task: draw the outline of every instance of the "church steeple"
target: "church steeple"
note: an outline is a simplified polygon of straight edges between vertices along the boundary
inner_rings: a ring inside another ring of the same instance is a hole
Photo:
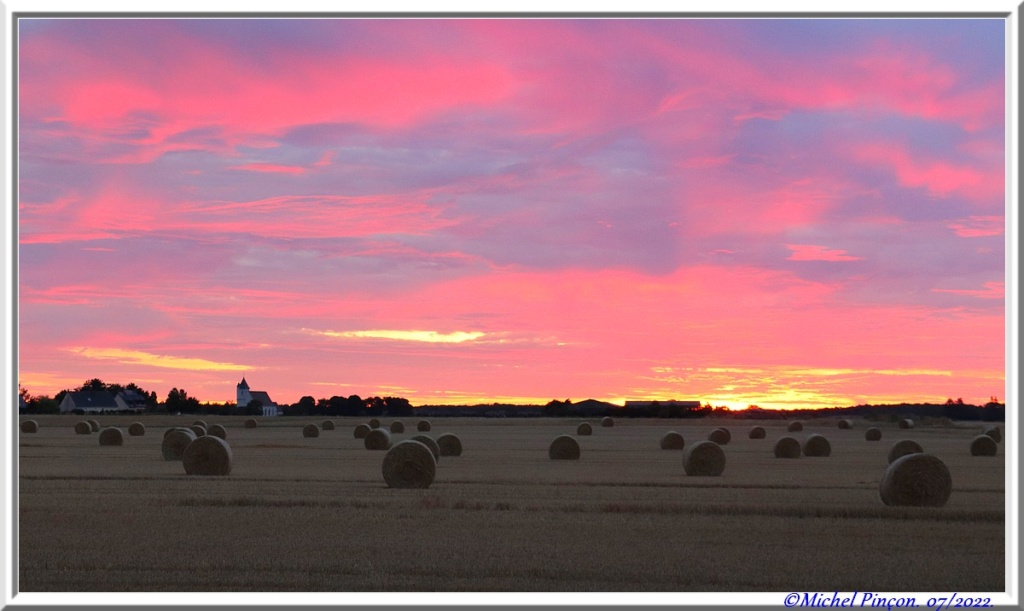
[[[241,381],[236,387],[240,389],[244,389],[248,390],[250,388],[249,387],[244,377],[244,375]]]

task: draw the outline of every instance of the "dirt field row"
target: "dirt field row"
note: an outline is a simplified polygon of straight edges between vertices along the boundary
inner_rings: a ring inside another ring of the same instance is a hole
[[[464,454],[440,459],[434,484],[427,490],[387,489],[380,471],[383,453],[367,451],[351,432],[363,419],[332,418],[339,428],[305,439],[300,428],[315,419],[261,419],[258,429],[243,429],[244,418],[206,418],[226,426],[235,468],[228,477],[188,477],[179,462],[162,460],[159,443],[166,426],[192,423],[194,417],[97,417],[104,426],[142,421],[149,427],[144,437],[126,437],[123,447],[99,447],[96,435],[74,435],[75,416],[38,417],[39,433],[21,435],[19,474],[20,587],[22,591],[402,591],[791,591],[795,590],[1004,591],[1004,457],[971,457],[967,447],[980,426],[920,426],[911,430],[856,420],[853,430],[838,430],[834,421],[806,421],[802,433],[785,433],[785,422],[686,420],[622,420],[579,439],[583,451],[579,461],[551,461],[546,448],[555,435],[574,433],[579,419],[432,419],[431,436],[452,432],[462,439]],[[948,505],[938,509],[884,507],[877,489],[892,443],[913,438],[948,465],[955,485]],[[685,476],[681,452],[660,450],[657,442],[667,430],[678,430],[691,445],[722,424],[732,430],[724,475],[712,479]],[[775,459],[771,447],[784,434],[802,439],[812,433],[826,434],[833,447],[829,458]],[[746,433],[755,423],[768,429],[767,439],[749,440]],[[882,442],[864,441],[867,426],[883,428]],[[416,418],[402,418],[407,430],[397,440],[415,435]]]

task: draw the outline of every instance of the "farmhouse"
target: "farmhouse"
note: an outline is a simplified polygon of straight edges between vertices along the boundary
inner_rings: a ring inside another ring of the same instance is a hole
[[[237,405],[240,407],[248,406],[250,402],[254,400],[259,401],[262,405],[262,416],[276,416],[280,415],[280,411],[276,403],[272,400],[266,391],[251,391],[244,377],[236,386]]]
[[[59,408],[61,413],[70,413],[75,411],[96,413],[111,412],[142,412],[146,410],[146,400],[142,395],[134,391],[129,390],[120,392],[116,396],[108,391],[84,391],[68,392],[61,402]]]

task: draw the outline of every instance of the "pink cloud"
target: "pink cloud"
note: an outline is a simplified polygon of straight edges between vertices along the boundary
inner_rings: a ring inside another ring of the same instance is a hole
[[[852,261],[862,260],[862,257],[858,257],[850,255],[844,250],[830,249],[826,247],[818,245],[807,245],[785,244],[792,252],[786,260],[799,261],[829,261],[833,262]]]
[[[996,236],[1004,234],[1005,218],[1001,216],[972,216],[957,223],[952,223],[947,226],[958,234],[958,236],[968,238]]]
[[[238,170],[271,173],[296,174],[305,174],[309,169],[299,166],[294,166],[266,163],[250,163],[241,165],[227,167],[228,170]]]
[[[997,198],[1001,201],[1004,190],[1004,177],[1002,167],[989,165],[980,167],[912,156],[903,146],[891,142],[854,145],[853,157],[861,162],[877,165],[892,170],[901,185],[913,188],[925,188],[931,195],[943,197],[958,194],[974,199],[986,199]]]
[[[953,294],[979,298],[982,299],[997,299],[1001,300],[1005,298],[1005,289],[1004,282],[986,282],[983,289],[932,289],[932,292]]]

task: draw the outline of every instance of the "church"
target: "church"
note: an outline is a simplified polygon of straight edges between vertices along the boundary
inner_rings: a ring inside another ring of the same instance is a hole
[[[277,416],[281,415],[280,411],[277,405],[269,396],[267,392],[263,391],[251,391],[243,375],[241,382],[237,384],[236,389],[237,405],[240,407],[246,407],[251,401],[256,400],[262,404],[262,416]]]

